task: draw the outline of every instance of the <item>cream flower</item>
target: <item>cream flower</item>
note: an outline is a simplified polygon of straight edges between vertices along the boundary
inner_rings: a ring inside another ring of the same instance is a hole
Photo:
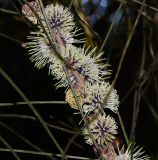
[[[115,120],[111,117],[109,115],[107,116],[104,114],[99,114],[98,117],[95,118],[97,119],[93,119],[91,123],[90,121],[89,128],[90,130],[94,139],[98,145],[107,145],[107,143],[112,141],[115,138],[114,135],[117,134],[117,126]],[[87,143],[91,145],[93,144],[93,141],[89,134],[89,133],[87,128],[84,128],[83,131],[84,137],[85,135],[86,143]]]
[[[85,75],[86,78],[90,83],[91,84],[98,82],[100,83],[106,78],[107,78],[110,73],[106,68],[107,68],[107,64],[104,62],[102,61],[105,59],[101,59],[101,55],[102,57],[103,53],[97,53],[99,54],[95,55],[96,48],[95,48],[91,50],[89,48],[85,49],[87,48],[79,48],[79,52],[83,54],[84,55],[85,55],[84,59],[82,59],[82,65],[81,70],[80,68],[82,74]]]
[[[111,90],[110,95],[109,92],[111,88],[111,85],[109,83],[103,82],[102,83],[98,83],[91,85],[87,86],[85,89],[85,97],[84,101],[83,110],[86,114],[88,114],[96,109],[98,109],[102,107],[104,108],[108,108],[114,112],[117,113],[119,104],[119,98],[116,90],[114,89]]]
[[[144,148],[140,148],[137,146],[136,148],[135,146],[132,152],[131,148],[131,143],[125,152],[123,146],[121,150],[118,150],[118,155],[116,155],[115,160],[131,160],[131,154],[133,154],[132,157],[133,155],[133,160],[148,160],[151,158],[149,156],[145,155],[144,156],[144,151],[141,150]]]
[[[62,40],[62,44],[66,46],[68,44],[77,43],[81,43],[85,41],[81,39],[80,40],[76,39],[73,38],[76,36],[81,34],[77,34],[79,30],[80,29],[77,29],[74,22],[73,23],[74,18],[72,14],[71,13],[68,8],[61,6],[63,5],[55,4],[51,4],[46,6],[45,11],[47,17],[50,24],[50,26],[54,34],[55,40],[56,38],[57,43],[61,43],[59,42],[59,38],[61,42]],[[43,21],[43,25],[44,25],[47,31],[48,31],[47,26],[45,22],[46,21]]]
[[[27,37],[28,41],[28,42],[25,43],[26,47],[28,50],[28,52],[31,56],[31,58],[30,58],[32,62],[35,62],[35,67],[37,67],[39,69],[45,66],[45,65],[50,63],[56,61],[55,55],[53,53],[51,47],[51,45],[48,40],[45,34],[41,31],[37,31],[35,32],[31,32],[29,36]],[[65,34],[66,33],[60,33],[60,35],[59,35],[63,42],[65,46],[72,43],[76,42],[69,33]],[[53,45],[53,40],[52,43]]]
[[[73,23],[73,19],[74,19],[72,14],[71,13],[68,8],[62,6],[62,5],[57,4],[53,5],[55,4],[51,4],[47,6],[46,6],[45,10],[46,14],[51,26],[51,28],[56,30],[60,32],[62,31],[63,32],[70,32],[74,29],[75,25],[74,21]]]
[[[55,57],[56,56],[52,53],[50,45],[47,39],[43,33],[37,32],[32,32],[30,36],[26,37],[31,41],[26,43],[26,47],[28,50],[28,52],[31,56],[31,58],[30,58],[32,62],[35,62],[35,67],[37,67],[39,69],[43,67],[47,64],[51,63],[51,61],[54,61]]]
[[[103,71],[104,65],[96,63],[98,62],[101,55],[96,56],[98,57],[93,57],[92,54],[95,51],[93,50],[88,53],[84,51],[86,50],[70,45],[67,45],[67,47],[61,47],[60,51],[61,55],[64,59],[66,63],[71,67],[67,69],[72,83],[77,86],[77,85],[80,86],[80,85],[84,86],[85,83],[88,82],[92,84],[94,83],[101,82],[103,74],[106,75],[109,73],[107,71]],[[54,74],[55,78],[55,79],[59,80],[57,87],[66,87],[68,86],[68,82],[63,67],[61,60],[57,59],[50,65],[50,70],[53,76]]]

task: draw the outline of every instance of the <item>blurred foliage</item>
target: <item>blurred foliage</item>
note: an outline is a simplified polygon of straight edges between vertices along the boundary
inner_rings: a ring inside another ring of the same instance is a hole
[[[91,147],[86,145],[82,136],[80,136],[79,126],[80,116],[72,114],[75,112],[66,104],[60,102],[64,100],[64,89],[55,90],[53,77],[49,76],[47,68],[40,70],[36,70],[30,62],[27,52],[23,46],[26,41],[27,34],[35,27],[23,17],[21,13],[21,4],[16,0],[1,0],[0,3],[0,66],[3,70],[21,90],[33,104],[49,128],[51,125],[51,131],[61,146],[65,149],[70,142],[70,148],[67,154],[85,157],[95,157]],[[154,160],[158,160],[158,68],[158,0],[148,0],[145,4],[139,21],[129,45],[120,70],[115,86],[120,96],[120,112],[127,134],[129,138],[134,138],[139,145],[144,147],[147,152]],[[71,7],[71,11],[75,14],[75,20],[79,28],[82,28],[83,35],[79,36],[80,39],[86,37],[86,46],[97,47],[97,51],[101,50],[104,51],[104,56],[110,65],[109,69],[113,71],[110,79],[111,83],[115,77],[125,45],[128,40],[143,1],[135,0],[131,0],[127,1],[123,0],[74,0]],[[48,136],[35,116],[21,97],[6,80],[1,69],[0,84],[0,135],[3,139],[0,138],[0,154],[1,160],[17,158],[15,153],[11,154],[1,149],[7,148],[7,143],[14,149],[24,150],[23,153],[17,152],[18,156],[23,160],[40,159],[52,159],[60,155],[52,156],[51,153],[58,153],[56,147],[50,140]],[[42,153],[49,152],[48,156],[25,153],[25,150],[35,151]],[[125,140],[120,126],[118,138],[125,144]],[[71,1],[59,0],[60,3],[68,7]],[[50,2],[55,2],[52,0],[44,1],[45,5]],[[134,129],[135,137],[131,131],[132,127]]]

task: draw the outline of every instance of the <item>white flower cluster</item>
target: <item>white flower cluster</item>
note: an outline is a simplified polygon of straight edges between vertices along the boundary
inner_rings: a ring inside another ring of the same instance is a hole
[[[104,150],[110,147],[115,139],[115,135],[117,134],[117,126],[116,122],[114,118],[107,114],[107,109],[117,114],[119,103],[119,98],[117,92],[109,83],[105,81],[109,75],[109,71],[106,69],[108,64],[105,64],[101,58],[102,53],[95,54],[97,51],[95,47],[92,51],[88,48],[84,48],[74,46],[74,43],[80,43],[81,40],[74,39],[75,35],[77,38],[77,29],[76,29],[73,16],[69,10],[61,5],[57,4],[53,4],[47,5],[44,9],[45,15],[42,14],[40,6],[38,0],[32,1],[34,2],[29,2],[29,7],[26,3],[22,8],[22,11],[26,18],[38,27],[39,30],[31,33],[28,37],[28,41],[26,45],[28,52],[31,56],[31,61],[35,62],[35,66],[39,69],[47,65],[49,68],[49,73],[53,75],[58,82],[56,85],[58,87],[66,87],[66,100],[73,109],[79,109],[83,114],[88,125],[89,126],[85,125],[82,132],[85,138],[87,143],[91,145],[95,144]],[[130,156],[131,152],[128,147],[126,152],[120,151],[116,154],[111,148],[105,155],[106,159],[111,159],[106,155],[110,155],[112,160],[128,160]],[[81,108],[77,105],[76,100],[70,88],[69,82],[67,78],[67,74],[69,77],[75,92],[76,92],[77,98],[81,106]],[[139,160],[142,154],[141,150],[140,150],[133,154],[135,160]],[[54,54],[54,47],[58,53],[62,59]],[[142,156],[142,159],[146,160],[149,159],[147,156]],[[50,26],[51,27],[46,26],[48,25],[45,20],[46,18]],[[68,72],[66,75],[65,70],[65,66]],[[40,26],[41,22],[44,25]],[[65,65],[63,67],[63,61]],[[52,33],[54,38],[52,38]]]
[[[118,154],[115,158],[114,160],[131,160],[131,158],[134,160],[149,160],[150,158],[149,156],[145,155],[144,154],[143,148],[139,148],[138,146],[135,147],[134,145],[132,150],[131,148],[132,144],[131,143],[125,152],[123,146],[120,151],[118,148]]]

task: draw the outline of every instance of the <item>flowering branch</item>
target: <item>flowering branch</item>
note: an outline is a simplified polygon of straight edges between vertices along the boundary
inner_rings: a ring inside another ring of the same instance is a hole
[[[68,9],[58,4],[51,4],[44,7],[41,0],[36,0],[32,2],[28,2],[25,0],[27,7],[24,5],[22,11],[27,18],[38,27],[38,31],[32,32],[28,38],[29,42],[26,43],[26,47],[31,57],[31,61],[35,62],[35,66],[40,69],[46,65],[49,67],[49,73],[53,75],[58,81],[55,87],[66,87],[66,100],[73,109],[79,110],[84,124],[82,128],[82,132],[88,144],[93,145],[95,151],[102,160],[129,160],[133,151],[134,152],[133,157],[136,160],[142,159],[143,160],[148,160],[149,156],[143,156],[143,152],[139,149],[137,147],[132,151],[132,147],[128,147],[126,151],[118,146],[117,147],[118,151],[117,152],[113,143],[116,139],[115,136],[117,133],[117,124],[114,118],[109,115],[107,111],[118,113],[119,99],[117,92],[113,87],[118,74],[111,85],[107,80],[109,73],[107,69],[107,64],[104,64],[101,58],[103,53],[94,54],[96,48],[93,49],[77,47],[74,44],[82,41],[74,39],[76,32],[75,24],[73,21],[73,16]],[[119,66],[117,74],[121,68]],[[125,55],[126,50],[125,50],[123,55]],[[138,151],[134,151],[138,149]]]

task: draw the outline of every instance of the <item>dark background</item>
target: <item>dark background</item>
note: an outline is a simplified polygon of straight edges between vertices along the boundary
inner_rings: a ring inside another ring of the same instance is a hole
[[[55,82],[52,77],[48,73],[48,68],[46,67],[38,71],[29,60],[27,52],[23,46],[27,36],[34,26],[28,22],[22,16],[5,12],[1,10],[0,13],[0,66],[11,78],[14,82],[24,93],[30,101],[65,101],[64,95],[65,89],[61,88],[56,90],[54,86]],[[128,136],[130,136],[132,121],[135,91],[139,88],[142,80],[139,76],[144,44],[145,44],[145,61],[143,73],[148,72],[148,69],[154,60],[151,56],[151,45],[155,56],[158,52],[158,21],[156,17],[157,12],[146,7],[144,11],[151,19],[150,21],[147,16],[141,16],[123,62],[119,76],[115,86],[118,92],[121,102],[119,110],[123,120]],[[21,139],[16,135],[21,135],[46,152],[54,153],[58,153],[58,151],[39,122],[34,119],[16,117],[15,115],[27,115],[32,117],[36,117],[27,105],[19,105],[16,103],[24,101],[2,75],[0,75],[0,134],[11,147],[15,149],[32,150],[36,150]],[[158,160],[158,91],[156,87],[158,84],[158,74],[157,70],[158,64],[153,69],[142,89],[145,89],[144,93],[146,100],[141,96],[140,107],[135,134],[136,134],[136,141],[139,146],[143,146],[146,153],[150,155],[154,160]],[[105,5],[98,4],[98,7],[94,1],[82,1],[81,7],[75,3],[72,7],[72,11],[75,15],[75,19],[79,27],[83,28],[84,36],[87,37],[87,44],[94,45],[100,47],[108,31],[109,27],[112,22],[117,9],[120,3],[117,1],[109,1],[103,0]],[[111,83],[114,78],[124,47],[136,18],[140,5],[130,1],[124,5],[114,24],[114,27],[104,48],[104,55],[110,63],[109,69],[113,71],[109,80]],[[51,124],[79,132],[79,123],[81,119],[80,115],[74,115],[75,110],[71,109],[67,104],[39,104],[34,106],[45,121]],[[92,147],[86,144],[82,136],[79,136],[74,140],[79,146],[72,144],[68,150],[68,154],[86,157],[95,157]],[[64,148],[72,137],[72,134],[63,132],[56,129],[50,129],[60,145]],[[19,153],[21,160],[33,160],[50,159],[45,156]],[[4,9],[16,11],[12,4],[9,0],[0,0],[0,7]],[[15,159],[10,152],[0,151],[0,160],[10,160]],[[118,139],[121,143],[126,143],[120,126],[119,130]],[[147,4],[158,8],[158,2],[153,0],[146,2]],[[81,18],[88,22],[92,30],[87,33],[87,27]],[[16,0],[11,2],[19,8],[21,7]],[[129,96],[128,92],[135,83],[136,85]],[[0,148],[8,148],[3,144],[0,140]],[[4,124],[11,128],[15,133],[11,132]],[[83,12],[83,17],[79,17],[79,12]],[[12,103],[12,105],[2,105],[5,103]],[[151,109],[157,113],[156,117]],[[64,0],[63,5],[68,5]],[[122,101],[125,96],[127,96],[123,103]],[[117,120],[119,124],[117,116],[113,115]],[[78,6],[82,8],[77,9]],[[99,15],[98,17],[94,15]]]

